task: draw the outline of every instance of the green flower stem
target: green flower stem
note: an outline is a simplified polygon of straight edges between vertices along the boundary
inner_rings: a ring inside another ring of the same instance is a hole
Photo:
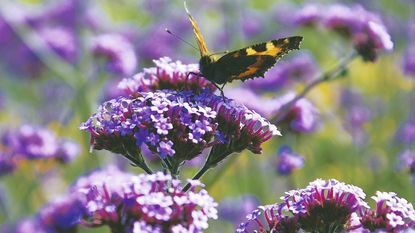
[[[229,150],[218,151],[218,146],[216,145],[217,146],[213,146],[208,156],[204,165],[203,166],[196,174],[192,179],[193,180],[199,179],[210,169],[214,167],[216,167],[217,164],[222,161],[229,156],[232,152],[227,151]],[[187,191],[190,187],[190,183],[189,183],[184,187],[183,191]]]
[[[147,174],[153,174],[153,171],[151,169],[144,160],[143,160],[139,167],[143,169]]]
[[[358,56],[356,50],[342,60],[332,69],[328,70],[322,74],[312,82],[305,87],[302,92],[297,95],[294,99],[283,105],[276,115],[272,116],[270,121],[278,124],[285,118],[289,111],[296,102],[301,99],[311,91],[315,87],[322,83],[331,81],[337,78],[342,76],[347,69],[348,65]]]
[[[205,164],[196,174],[192,179],[192,180],[196,180],[201,178],[211,167],[208,163],[205,163]],[[190,187],[190,183],[187,183],[183,189],[184,192],[188,191]]]
[[[136,155],[132,155],[129,151],[128,148],[127,150],[124,144],[121,146],[123,146],[125,153],[123,153],[123,157],[124,155],[133,165],[141,168],[148,174],[153,174],[153,173],[152,169],[148,166],[143,157],[141,153],[137,152],[137,154]]]

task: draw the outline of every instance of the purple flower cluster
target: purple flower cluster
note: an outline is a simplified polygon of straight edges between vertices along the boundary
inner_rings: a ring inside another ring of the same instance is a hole
[[[36,49],[43,53],[50,51],[69,63],[75,63],[78,53],[78,43],[75,32],[75,25],[66,22],[70,19],[64,14],[53,14],[56,10],[62,6],[72,9],[76,3],[74,0],[66,0],[64,4],[54,7],[45,8],[38,12],[26,10],[25,6],[14,4],[9,4],[4,6],[5,8],[0,16],[0,33],[2,36],[0,39],[3,49],[0,55],[0,59],[8,70],[21,76],[34,77],[38,76],[44,67],[38,53],[34,51],[32,47],[27,45],[26,40],[32,40],[37,40],[42,46],[37,45]],[[28,38],[24,39],[18,32],[27,31]],[[72,12],[74,17],[79,14]]]
[[[277,66],[276,66],[267,72],[264,79],[256,79],[250,80],[245,83],[247,87],[256,92],[261,92],[265,91],[274,92],[283,88],[287,87],[291,84],[296,81],[302,82],[311,80],[316,75],[318,71],[318,67],[313,57],[308,53],[301,53],[300,55],[286,61],[280,61]]]
[[[295,132],[304,133],[308,133],[313,132],[317,129],[318,123],[318,118],[319,112],[315,106],[308,100],[304,98],[301,98],[293,104],[289,111],[280,121],[281,123],[289,126],[288,128]],[[289,92],[282,96],[278,97],[279,104],[276,112],[281,109],[284,105],[288,103],[295,98],[295,94],[293,92]]]
[[[348,6],[336,4],[327,6],[321,5],[307,5],[295,13],[294,20],[298,25],[315,25],[324,27],[328,29],[333,30],[352,39],[355,48],[365,61],[373,61],[376,59],[378,50],[384,50],[389,51],[393,49],[393,43],[383,23],[377,15],[366,10],[361,5]]]
[[[293,232],[297,232],[301,229],[307,232],[341,232],[346,229],[349,223],[351,215],[362,208],[368,208],[367,204],[364,200],[365,196],[364,192],[359,188],[352,185],[348,185],[333,179],[326,181],[318,179],[309,184],[306,188],[297,190],[288,191],[285,196],[281,198],[284,202],[280,204],[262,207],[251,214],[247,216],[248,222],[241,224],[236,232],[248,232],[249,227],[262,231]],[[263,211],[265,215],[266,224],[262,224],[258,218]],[[249,225],[256,224],[253,226]]]
[[[108,226],[112,232],[132,232],[149,233],[158,232],[162,233],[169,232],[175,233],[188,232],[202,232],[208,228],[208,219],[217,219],[217,204],[209,194],[203,188],[203,184],[196,180],[190,181],[192,187],[186,192],[182,191],[181,181],[174,179],[170,175],[159,172],[151,175],[135,175],[123,172],[114,167],[95,171],[88,175],[79,177],[77,181],[70,187],[70,194],[48,204],[32,217],[22,220],[13,228],[5,227],[0,230],[3,233],[15,232],[22,233],[57,233],[66,232],[77,233],[79,227],[91,227]]]
[[[283,175],[289,175],[296,169],[302,168],[304,165],[304,157],[294,152],[289,146],[285,145],[278,150],[277,166],[277,170],[278,174]]]
[[[190,72],[199,73],[198,64],[184,64],[180,61],[173,61],[167,57],[163,57],[157,60],[153,60],[156,66],[154,67],[146,68],[141,72],[135,75],[131,78],[124,79],[118,84],[118,88],[126,95],[131,95],[135,96],[138,92],[147,92],[164,89],[177,90],[177,91],[184,90],[191,90],[194,92],[199,92],[205,88],[208,88],[213,91],[217,88],[209,81],[202,77],[198,77]]]
[[[7,227],[0,229],[0,233],[59,233],[63,232],[74,233],[78,232],[78,226],[82,218],[85,214],[86,209],[81,201],[73,195],[69,195],[48,204],[44,207],[35,215],[31,217],[27,218],[20,221],[13,227]]]
[[[73,30],[63,27],[53,26],[55,27],[45,27],[38,29],[38,34],[51,49],[58,55],[65,60],[71,63],[74,63],[77,57],[78,49],[78,44],[77,39]]]
[[[396,133],[396,140],[400,143],[404,144],[411,145],[415,143],[415,113],[411,113],[407,120],[402,123],[401,124],[397,132]]]
[[[1,136],[2,150],[0,160],[0,166],[1,170],[0,173],[5,174],[9,171],[11,171],[18,165],[18,161],[24,159],[32,160],[47,159],[54,159],[62,163],[67,163],[75,159],[80,153],[80,149],[79,144],[71,140],[58,138],[54,133],[47,129],[42,127],[29,125],[23,125],[14,130],[5,131]]]
[[[415,47],[413,44],[412,47],[407,49],[403,59],[403,69],[404,73],[413,77],[415,77]]]
[[[408,203],[405,199],[397,197],[396,193],[377,192],[376,196],[372,197],[376,202],[376,210],[371,210],[369,206],[364,200],[366,196],[362,189],[358,187],[340,182],[334,179],[326,180],[317,179],[309,184],[305,189],[287,191],[285,197],[281,197],[282,203],[266,206],[261,206],[257,209],[247,216],[248,221],[240,224],[236,231],[237,233],[250,232],[277,232],[292,233],[305,231],[306,232],[358,232],[365,233],[382,231],[393,232],[400,232],[411,227],[415,224],[415,212],[411,203]],[[264,212],[264,217],[260,216]]]
[[[205,149],[214,145],[224,144],[230,153],[248,149],[255,153],[261,153],[261,144],[269,139],[274,135],[279,134],[278,129],[256,113],[230,100],[215,95],[209,90],[205,89],[202,93],[196,94],[187,91],[183,92],[178,92],[170,90],[161,90],[153,92],[139,92],[137,98],[130,98],[122,97],[106,102],[99,107],[98,112],[92,115],[86,122],[81,125],[81,129],[90,132],[93,148],[98,149],[104,149],[127,156],[140,156],[140,147],[145,146],[162,158],[172,157],[178,165],[185,160],[189,160],[197,156]]]
[[[135,71],[137,64],[137,58],[135,54],[133,45],[125,38],[118,34],[104,34],[98,36],[94,38],[91,49],[94,56],[98,58],[102,58],[106,64],[106,69],[116,74],[123,75],[131,75]]]
[[[73,186],[72,191],[80,193],[82,201],[86,207],[87,213],[84,219],[83,225],[90,227],[106,225],[111,228],[112,232],[141,232],[145,233],[160,232],[203,232],[208,226],[208,221],[210,218],[217,219],[216,203],[208,194],[206,190],[198,188],[203,185],[197,181],[191,181],[191,189],[187,192],[183,192],[181,186],[181,182],[172,178],[170,175],[159,172],[151,175],[140,175],[136,176],[121,172],[116,169],[109,169],[102,171],[97,171],[85,177],[80,178]]]
[[[367,233],[376,231],[377,230],[381,230],[389,232],[401,232],[415,225],[415,211],[412,204],[403,198],[399,198],[396,193],[390,192],[383,192],[377,191],[376,196],[372,196],[372,198],[376,203],[376,210],[368,210],[360,217],[360,221],[363,229],[365,229]]]
[[[356,145],[363,146],[367,143],[367,134],[364,129],[364,125],[372,119],[373,113],[372,109],[367,106],[363,101],[362,95],[358,92],[350,89],[346,89],[342,91],[340,98],[340,106],[342,106],[345,111],[345,122],[344,126],[351,136],[353,141]]]
[[[400,154],[399,157],[398,169],[401,170],[405,169],[409,169],[410,174],[411,174],[414,181],[415,181],[415,151],[407,149]]]
[[[219,219],[228,221],[232,223],[236,226],[238,224],[243,221],[245,216],[256,208],[259,204],[259,200],[255,196],[249,195],[242,195],[242,196],[231,198],[226,198],[222,200],[219,204]]]

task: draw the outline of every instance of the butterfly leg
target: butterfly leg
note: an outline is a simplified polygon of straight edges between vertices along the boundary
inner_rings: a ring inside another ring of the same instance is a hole
[[[200,77],[200,73],[190,72],[188,72],[186,76],[184,87],[184,89],[187,89],[187,83],[190,75],[193,75],[197,77],[198,79]]]
[[[225,82],[221,87],[220,90],[223,100],[225,101],[225,97],[224,92],[223,90],[226,84]]]
[[[217,84],[213,82],[211,82],[220,92],[223,99],[225,102],[225,97],[223,89],[226,83],[221,86],[221,87]]]

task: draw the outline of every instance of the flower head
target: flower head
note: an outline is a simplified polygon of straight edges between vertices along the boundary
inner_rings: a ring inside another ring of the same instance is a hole
[[[139,154],[140,146],[145,145],[154,153],[159,154],[161,158],[171,157],[180,163],[185,160],[189,160],[200,154],[205,148],[223,145],[226,155],[233,152],[237,152],[248,149],[255,153],[261,153],[261,144],[280,132],[276,127],[254,112],[241,105],[229,100],[224,101],[222,97],[214,95],[211,91],[206,89],[201,93],[197,94],[185,91],[179,92],[168,90],[161,90],[153,92],[141,92],[139,97],[133,99],[122,97],[106,102],[98,108],[98,112],[81,125],[81,129],[89,131],[91,135],[93,147],[97,149],[104,149],[123,154]]]
[[[75,231],[80,223],[81,219],[85,212],[85,208],[82,202],[74,195],[69,195],[46,205],[40,210],[36,217],[38,222],[47,232],[71,232]]]
[[[132,45],[127,39],[122,36],[118,34],[104,34],[99,36],[98,36],[93,40],[92,47],[92,52],[96,57],[105,59],[106,65],[108,70],[117,74],[124,75],[131,75],[135,71],[137,64],[137,58],[134,51],[134,47]]]
[[[284,124],[288,125],[291,130],[295,132],[306,133],[313,132],[317,129],[318,123],[318,117],[319,113],[317,109],[308,99],[302,98],[294,103],[293,105],[286,115],[280,121]],[[278,104],[275,111],[276,113],[283,106],[288,103],[295,98],[295,95],[292,91],[282,96],[278,97]]]
[[[284,145],[278,150],[277,171],[280,175],[290,175],[293,171],[294,170],[300,168],[304,166],[304,158],[300,155],[296,153],[288,146]]]
[[[401,169],[409,169],[410,172],[413,177],[415,176],[415,152],[411,150],[407,149],[399,155],[399,159],[398,168]]]
[[[415,114],[413,113],[411,113],[407,120],[402,123],[401,124],[397,132],[396,133],[396,140],[400,143],[410,145],[415,143]]]
[[[87,226],[93,226],[108,225],[112,230],[125,232],[129,230],[133,232],[180,232],[178,229],[195,232],[201,232],[209,226],[207,222],[209,218],[217,218],[216,204],[204,189],[196,190],[201,185],[191,181],[192,187],[188,192],[183,192],[180,185],[180,181],[173,179],[170,175],[161,173],[156,173],[152,175],[141,175],[135,176],[112,169],[107,171],[98,171],[93,173],[89,176],[81,178],[71,189],[77,191],[83,196],[82,199],[87,208],[87,214],[84,219]]]
[[[45,27],[37,29],[38,34],[53,51],[62,58],[69,62],[74,63],[78,52],[77,49],[77,43],[74,32],[67,28],[61,27]]]
[[[19,128],[12,130],[7,130],[0,135],[0,176],[10,173],[16,169],[22,160],[54,160],[65,164],[75,159],[80,153],[80,149],[79,144],[73,141],[59,138],[51,131],[45,128],[38,126],[26,125],[19,126]]]
[[[411,203],[409,203],[406,199],[398,197],[396,193],[390,192],[383,192],[377,191],[376,196],[372,196],[372,198],[376,203],[376,210],[368,210],[361,216],[360,220],[363,228],[371,231],[372,232],[376,230],[382,230],[390,232],[399,232],[403,230],[407,229],[415,225],[415,211]]]
[[[327,6],[319,5],[306,5],[303,9],[296,13],[296,20],[298,24],[307,25],[320,25],[328,29],[332,30],[352,39],[353,44],[356,50],[365,61],[372,61],[376,60],[378,51],[389,51],[393,49],[393,43],[389,34],[380,18],[374,13],[368,11],[359,5],[347,6],[345,5],[335,4]]]
[[[411,46],[413,47],[408,48],[403,58],[403,69],[404,73],[411,76],[411,77],[415,77],[415,46]]]
[[[56,159],[62,162],[68,162],[79,155],[79,148],[76,142],[64,140],[59,138],[51,131],[42,127],[25,124],[14,130],[10,130],[5,132],[1,135],[2,143],[7,151],[21,158],[34,160],[35,159]]]
[[[355,186],[346,184],[333,179],[326,181],[318,179],[310,183],[305,189],[289,191],[283,199],[287,207],[291,212],[299,217],[299,221],[303,229],[307,231],[320,231],[331,225],[337,227],[337,229],[344,229],[349,221],[352,213],[368,206],[364,199],[366,195],[363,190]]]
[[[16,162],[12,154],[0,151],[0,176],[6,175],[12,172],[16,169]]]
[[[363,146],[368,140],[368,136],[363,126],[372,119],[374,115],[372,109],[368,105],[363,102],[363,96],[359,93],[353,90],[346,89],[341,92],[340,106],[341,105],[345,111],[345,121],[344,126],[351,136],[353,141],[356,145]]]
[[[266,206],[261,206],[251,214],[247,216],[247,222],[241,224],[235,232],[252,232],[257,229],[260,232],[287,232],[292,233],[301,231],[310,232],[332,232],[328,229],[336,229],[336,232],[341,232],[345,230],[351,229],[351,223],[353,219],[354,213],[363,211],[370,206],[364,201],[365,195],[361,188],[355,186],[346,184],[333,179],[327,181],[318,179],[309,184],[305,189],[287,191],[285,197],[281,197],[283,203]],[[264,213],[262,220],[259,216]]]
[[[304,6],[300,9],[298,11],[294,12],[294,15],[293,20],[296,25],[306,25],[304,26],[311,25],[309,26],[316,24],[320,22],[322,17],[320,9],[318,5],[313,4],[309,4]]]
[[[295,233],[300,231],[300,225],[298,221],[298,217],[288,212],[286,207],[282,204],[276,204],[274,205],[260,206],[249,214],[246,217],[248,221],[240,224],[236,230],[237,233],[264,232],[274,232]]]
[[[255,196],[249,195],[244,195],[239,197],[233,198],[226,198],[222,200],[219,204],[219,217],[221,220],[225,220],[229,221],[235,225],[238,224],[245,218],[246,214],[247,214],[254,210],[259,205],[259,201],[258,200]]]
[[[198,77],[191,72],[198,72],[198,64],[184,64],[180,61],[173,61],[167,57],[163,57],[157,60],[153,60],[156,66],[155,67],[147,68],[130,78],[123,79],[118,85],[118,88],[122,90],[127,95],[131,95],[135,96],[139,92],[149,92],[163,89],[178,90],[176,91],[185,90],[191,90],[194,92],[199,92],[206,88],[208,88],[213,91],[217,88],[209,81],[202,77]]]

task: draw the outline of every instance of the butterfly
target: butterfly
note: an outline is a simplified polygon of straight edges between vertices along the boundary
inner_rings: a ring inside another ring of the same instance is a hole
[[[282,56],[295,49],[299,49],[300,42],[302,41],[303,37],[299,36],[294,36],[272,40],[243,48],[235,51],[227,52],[222,56],[218,56],[218,54],[209,52],[203,37],[197,24],[187,8],[185,1],[184,4],[185,9],[193,28],[194,35],[198,45],[201,57],[199,62],[200,74],[201,75],[213,83],[220,91],[223,97],[224,96],[223,89],[226,83],[236,80],[244,81],[248,79],[252,79],[258,77],[264,77],[265,72],[271,68]],[[223,84],[220,88],[219,84]]]

